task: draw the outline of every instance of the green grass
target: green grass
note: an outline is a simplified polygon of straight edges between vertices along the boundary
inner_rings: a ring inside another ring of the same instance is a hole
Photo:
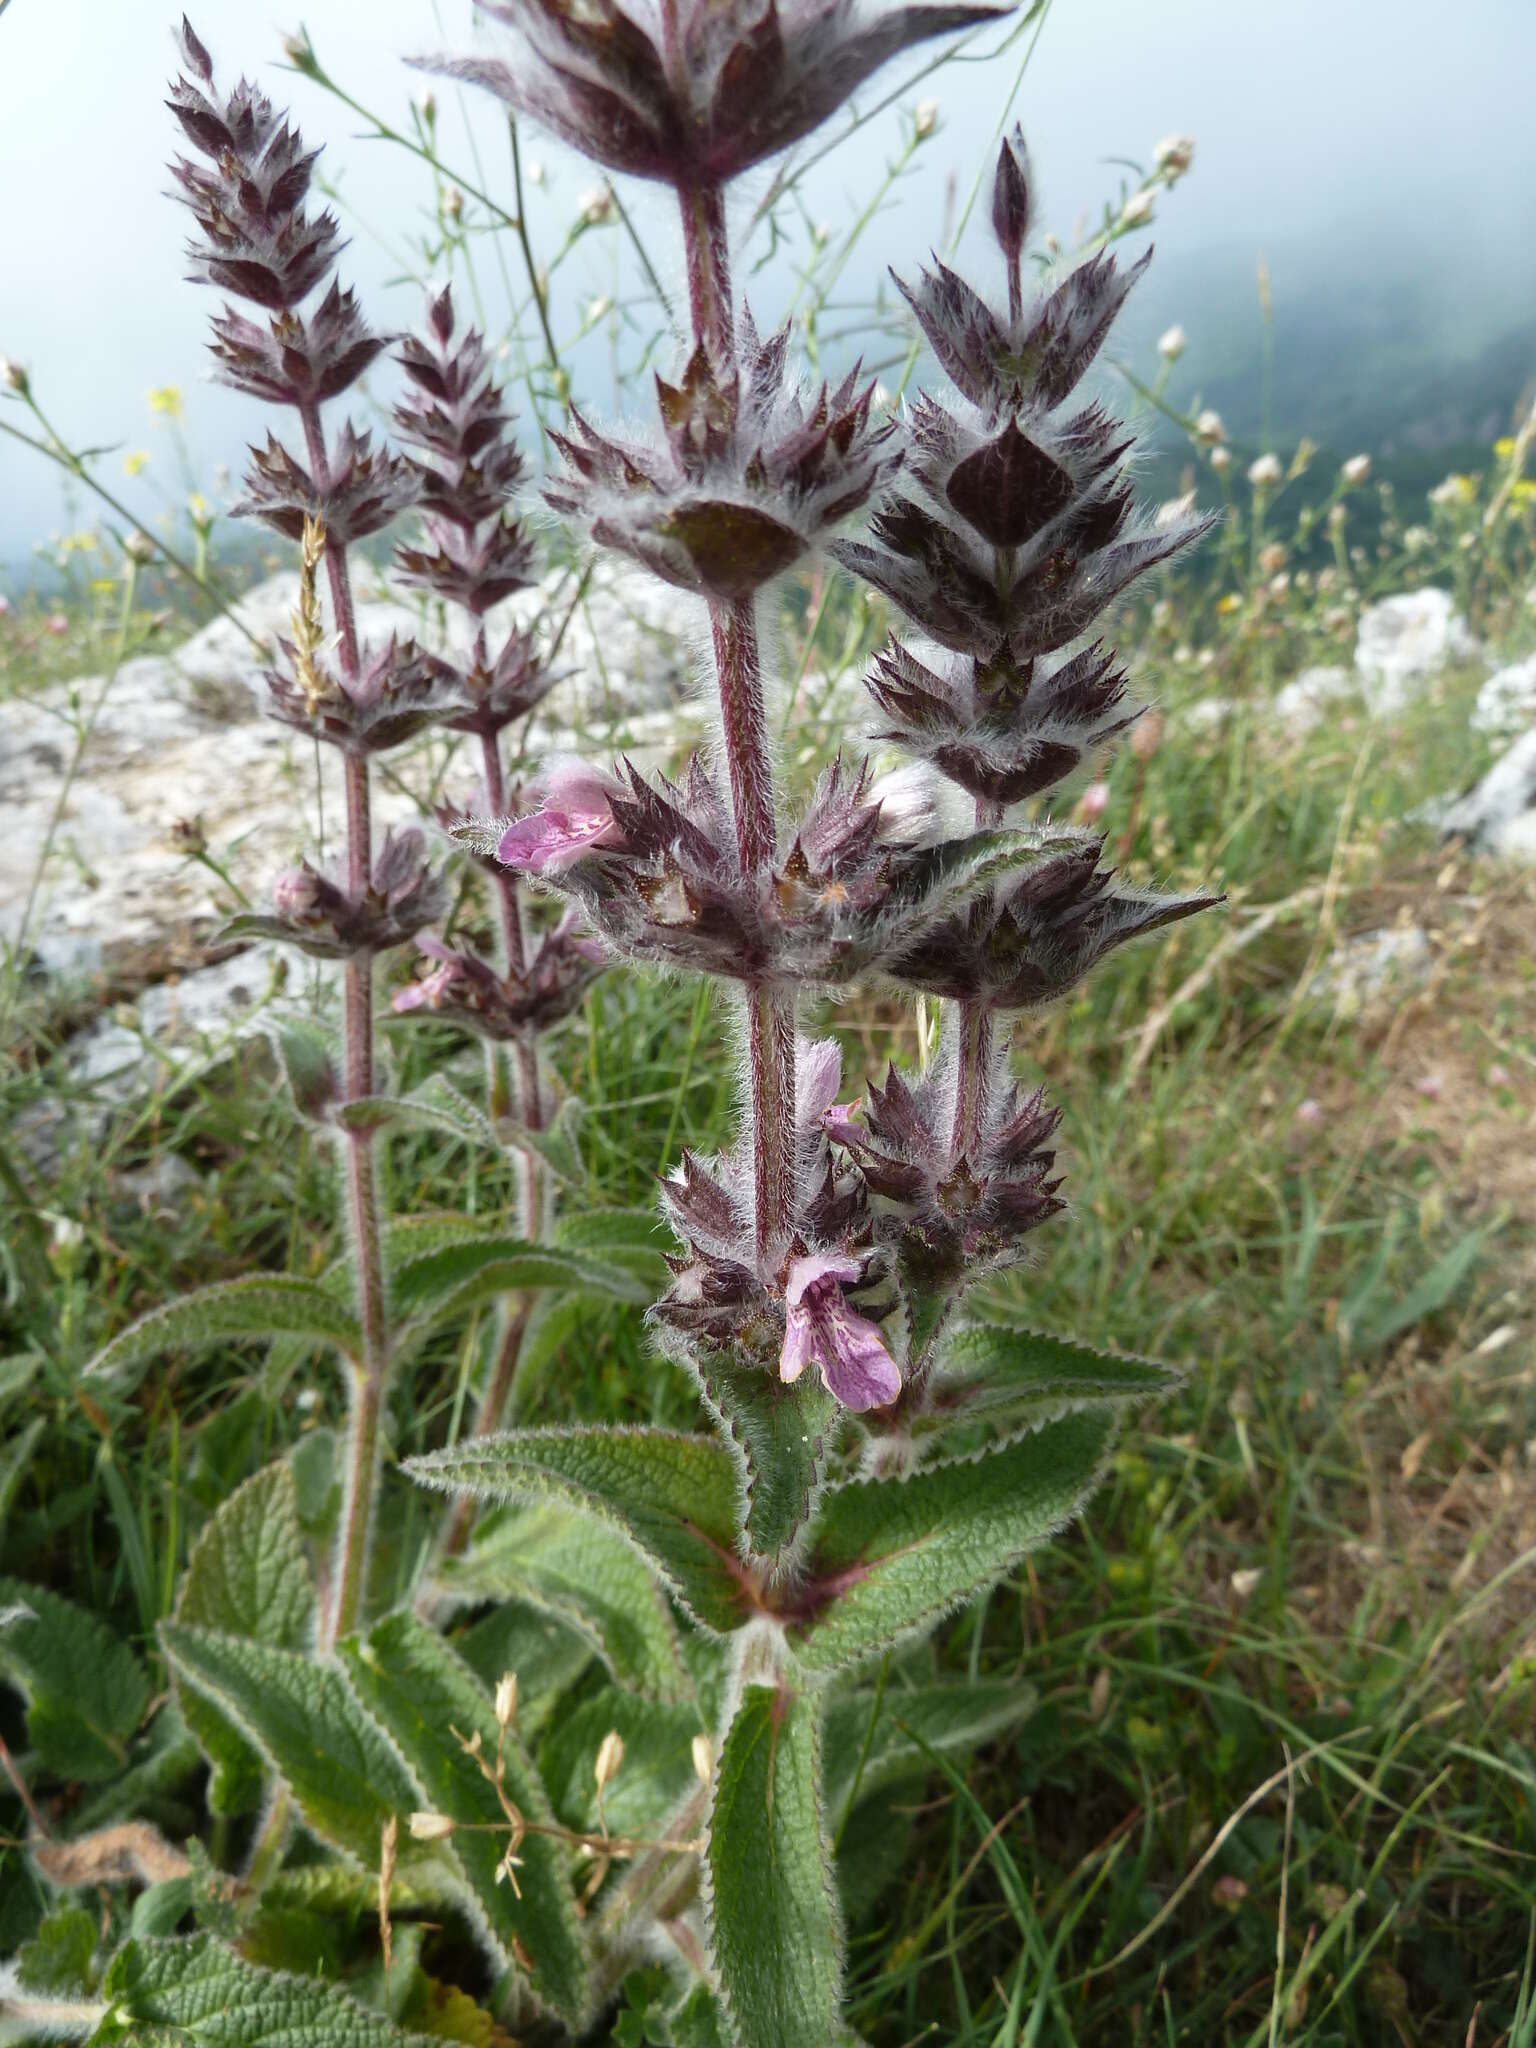
[[[937,1764],[907,1845],[843,1844],[868,1903],[852,1928],[851,2018],[872,2043],[1057,2044],[1524,2044],[1536,2029],[1530,1942],[1536,1893],[1536,1643],[1530,1621],[1534,1170],[1523,1165],[1536,1093],[1536,889],[1528,879],[1441,854],[1410,813],[1482,764],[1466,723],[1474,677],[1449,677],[1391,728],[1343,716],[1292,743],[1267,716],[1267,674],[1295,654],[1234,640],[1219,685],[1244,702],[1228,727],[1194,732],[1180,705],[1211,685],[1147,625],[1144,662],[1169,724],[1152,758],[1116,757],[1108,822],[1129,875],[1223,882],[1229,907],[1112,962],[1074,1003],[1020,1027],[1018,1066],[1062,1100],[1071,1213],[1040,1236],[1038,1265],[1006,1293],[1033,1322],[1178,1361],[1185,1391],[1133,1424],[1087,1521],[946,1629],[924,1659],[1037,1687],[1042,1705],[1017,1738],[960,1779]],[[7,1149],[0,1314],[0,1488],[6,1569],[96,1608],[146,1652],[201,1520],[249,1471],[341,1419],[341,1389],[322,1367],[279,1374],[239,1348],[158,1369],[130,1400],[81,1381],[90,1353],[134,1315],[192,1284],[265,1267],[312,1275],[335,1253],[334,1192],[326,1156],[292,1121],[272,1065],[250,1044],[237,1060],[136,1107],[97,1142],[77,1134],[46,1173]],[[598,1199],[640,1205],[681,1145],[718,1142],[728,1127],[731,1061],[719,1016],[693,988],[609,975],[556,1048],[564,1080],[588,1103],[587,1148]],[[599,1309],[525,1402],[532,1416],[693,1423],[698,1409],[683,1376],[653,1357],[633,1312]],[[1339,937],[1409,917],[1430,935],[1432,981],[1349,1016],[1301,996],[1307,975]],[[458,1425],[492,1330],[489,1316],[430,1352],[394,1402],[392,1456],[436,1446]],[[393,1207],[501,1210],[505,1175],[462,1148],[411,1136],[389,1144]],[[0,1076],[5,1124],[61,1094],[57,1020],[29,995]],[[853,1076],[917,1047],[913,1013],[869,1000],[838,1016]],[[385,1595],[426,1534],[424,1497],[391,1480],[379,1569]],[[469,1052],[448,1030],[391,1027],[404,1079]],[[198,1171],[187,1193],[147,1206],[124,1183],[174,1153]],[[23,1925],[36,1900],[18,1854],[0,1849],[0,1923]],[[874,625],[857,609],[822,618],[817,661],[867,645]],[[47,649],[22,673],[15,640],[5,694],[52,673]],[[0,1735],[22,1743],[16,1700],[2,1696]],[[1245,940],[1265,905],[1294,906]],[[1139,1060],[1145,1020],[1167,1013]]]

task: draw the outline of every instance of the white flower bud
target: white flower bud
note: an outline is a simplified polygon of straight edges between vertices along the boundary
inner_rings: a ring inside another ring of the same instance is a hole
[[[430,89],[423,89],[416,97],[415,106],[424,124],[430,127],[435,123],[437,108],[435,96]]]
[[[695,1774],[701,1784],[708,1785],[712,1777],[714,1760],[712,1743],[708,1734],[700,1733],[693,1737],[691,1746],[692,1760]]]
[[[1341,475],[1345,484],[1352,487],[1365,483],[1371,474],[1371,457],[1362,453],[1348,458],[1341,467]]]
[[[456,1823],[447,1816],[431,1812],[418,1811],[411,1814],[409,1820],[409,1833],[413,1840],[428,1842],[446,1838],[454,1832]]]
[[[1155,147],[1153,155],[1156,168],[1171,180],[1185,174],[1191,167],[1195,143],[1193,138],[1186,135],[1171,135],[1162,139]]]
[[[527,169],[527,176],[530,183],[537,188],[543,188],[547,180],[547,170],[542,160],[531,160]]]
[[[443,198],[443,211],[450,220],[456,221],[461,218],[464,208],[464,200],[462,192],[455,186],[449,186]]]
[[[590,189],[578,199],[579,214],[584,224],[591,227],[606,224],[616,219],[616,208],[611,190],[605,186]]]
[[[1277,485],[1283,480],[1284,470],[1279,457],[1270,451],[1255,460],[1248,469],[1248,479],[1255,489],[1266,489]]]
[[[1155,524],[1161,530],[1177,524],[1192,514],[1196,503],[1196,493],[1192,490],[1178,498],[1166,501],[1159,505],[1155,517]]]
[[[1226,440],[1226,429],[1220,415],[1215,410],[1207,408],[1197,416],[1194,428],[1196,438],[1205,444],[1215,444]]]
[[[938,116],[938,103],[931,98],[919,103],[915,111],[914,122],[915,138],[920,141],[930,136],[936,128]]]
[[[495,1717],[500,1728],[506,1729],[515,1721],[518,1704],[518,1680],[515,1672],[508,1672],[501,1677],[496,1686],[494,1698]]]
[[[594,1776],[597,1789],[601,1792],[618,1774],[624,1759],[624,1743],[617,1729],[608,1732],[602,1740],[594,1763]]]
[[[1232,458],[1230,450],[1224,446],[1218,445],[1212,449],[1210,459],[1212,468],[1219,472],[1224,472],[1231,466]]]
[[[1164,332],[1157,344],[1158,352],[1170,363],[1178,360],[1185,351],[1187,344],[1186,332],[1181,325],[1175,324]]]
[[[1130,227],[1144,225],[1153,218],[1154,196],[1150,191],[1140,190],[1130,195],[1122,207],[1120,221],[1121,226]]]
[[[29,392],[29,376],[23,366],[11,359],[0,356],[0,380],[9,388],[24,396]]]

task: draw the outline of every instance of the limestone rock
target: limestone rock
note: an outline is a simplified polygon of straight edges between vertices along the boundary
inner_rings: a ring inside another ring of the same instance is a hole
[[[1522,732],[1536,721],[1536,654],[1523,661],[1500,669],[1485,682],[1479,692],[1471,717],[1473,729],[1504,738]]]
[[[1536,862],[1536,728],[1514,742],[1470,791],[1444,809],[1439,820],[1442,837],[1462,837],[1472,849],[1527,863]]]
[[[1417,591],[1393,595],[1364,609],[1359,620],[1355,660],[1361,690],[1374,717],[1389,717],[1402,709],[1416,694],[1424,682],[1452,661],[1476,655],[1478,648],[1463,619],[1455,611],[1451,594],[1431,586]]]
[[[1359,695],[1360,681],[1350,670],[1337,666],[1314,666],[1304,670],[1278,693],[1274,703],[1275,713],[1288,735],[1300,738],[1324,722],[1330,705]]]

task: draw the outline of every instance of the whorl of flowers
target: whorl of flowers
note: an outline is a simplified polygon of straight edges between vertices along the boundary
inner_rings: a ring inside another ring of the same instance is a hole
[[[602,544],[628,554],[668,582],[706,597],[738,602],[790,568],[868,498],[900,461],[889,449],[893,426],[870,427],[873,382],[860,389],[856,370],[832,393],[824,386],[808,406],[788,373],[788,326],[764,341],[743,309],[732,370],[720,373],[702,345],[694,349],[677,386],[657,379],[663,437],[660,446],[601,435],[575,411],[571,434],[551,434],[570,470],[545,488],[548,502]]]
[[[512,31],[508,55],[424,59],[424,68],[484,85],[513,110],[531,116],[579,151],[607,167],[694,190],[715,189],[820,127],[879,67],[917,43],[999,17],[1007,8],[970,4],[861,5],[858,0],[675,0],[660,9],[632,0],[478,0],[483,12]]]

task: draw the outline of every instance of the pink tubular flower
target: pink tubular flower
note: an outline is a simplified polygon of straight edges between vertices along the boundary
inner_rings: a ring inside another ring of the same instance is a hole
[[[396,993],[390,1006],[395,1013],[406,1013],[423,1007],[437,1009],[461,972],[459,956],[429,935],[417,938],[419,951],[441,964],[420,979],[412,982]]]
[[[792,1384],[813,1359],[833,1396],[851,1411],[860,1412],[888,1405],[901,1391],[900,1373],[877,1326],[850,1308],[841,1290],[861,1276],[862,1264],[855,1258],[823,1254],[796,1258],[790,1265],[786,1294],[786,1329],[780,1364],[780,1380]]]
[[[615,788],[607,777],[577,761],[556,764],[543,783],[543,799],[540,809],[511,823],[497,845],[497,858],[502,864],[536,874],[559,873],[594,847],[613,842],[621,836],[609,805]]]

